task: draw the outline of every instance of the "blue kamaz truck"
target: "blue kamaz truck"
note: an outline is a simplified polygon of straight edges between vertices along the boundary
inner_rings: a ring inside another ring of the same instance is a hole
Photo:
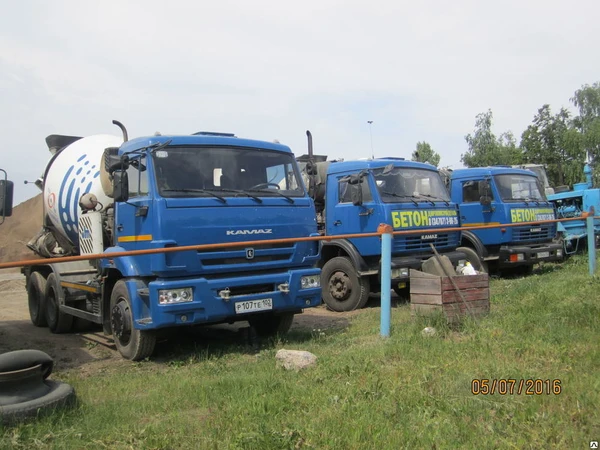
[[[452,200],[459,204],[461,227],[493,225],[497,227],[463,231],[461,244],[464,251],[470,254],[470,259],[479,258],[482,265],[494,270],[502,270],[514,268],[519,272],[525,273],[531,271],[535,263],[560,260],[564,257],[562,247],[555,239],[557,231],[557,223],[547,223],[533,224],[527,223],[556,219],[554,207],[546,198],[544,188],[535,174],[531,171],[514,168],[495,166],[454,170],[450,175],[449,186]],[[502,227],[501,225],[524,223],[523,226]]]
[[[394,235],[392,246],[391,277],[393,289],[398,293],[407,285],[410,268],[421,270],[424,261],[434,256],[430,244],[434,245],[440,254],[447,255],[455,267],[466,261],[465,254],[459,250],[460,231],[437,231],[436,229],[459,227],[457,206],[450,199],[437,169],[432,165],[407,161],[402,158],[386,158],[366,160],[330,162],[322,155],[312,155],[312,136],[308,133],[309,139],[309,154],[298,158],[311,196],[315,201],[319,231],[322,235],[331,236],[350,234],[374,233],[381,223],[391,224],[395,231],[415,231],[414,235]],[[370,292],[378,292],[386,287],[380,286],[381,274],[381,244],[380,237],[370,237],[342,238],[323,241],[321,251],[321,280],[323,300],[328,307],[335,311],[348,311],[363,307],[366,303]]]
[[[158,135],[128,140],[126,129],[116,121],[123,131],[123,137],[99,135],[84,138],[52,134],[46,140],[52,156],[39,184],[44,194],[44,228],[27,244],[39,255],[49,259],[46,263],[25,268],[31,320],[35,326],[48,326],[53,333],[68,332],[78,320],[102,324],[107,334],[112,334],[118,350],[126,359],[141,360],[153,353],[157,329],[247,320],[260,335],[286,332],[291,327],[294,315],[321,302],[320,270],[315,267],[319,254],[318,242],[256,242],[249,246],[240,242],[304,237],[317,235],[314,205],[304,188],[294,156],[288,147],[280,144],[238,138],[230,134],[200,132],[193,135],[169,136]],[[110,253],[134,250],[176,248],[195,244],[239,243],[226,248],[110,257]],[[106,258],[91,261],[53,262],[55,257],[107,253]]]

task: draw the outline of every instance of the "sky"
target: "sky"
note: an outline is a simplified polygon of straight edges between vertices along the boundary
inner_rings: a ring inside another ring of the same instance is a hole
[[[306,153],[306,129],[313,133],[315,153],[346,159],[392,156],[410,158],[418,141],[427,141],[441,157],[440,166],[461,167],[461,155],[468,150],[464,137],[473,131],[476,115],[491,109],[494,116],[493,131],[498,135],[510,129],[518,139],[540,107],[548,103],[556,113],[563,106],[574,110],[569,100],[580,86],[600,81],[598,17],[600,12],[599,0],[507,0],[500,2],[472,0],[407,2],[403,0],[360,2],[351,0],[255,1],[119,1],[24,0],[5,3],[0,20],[0,166],[15,184],[15,205],[40,193],[34,185],[22,183],[40,177],[50,155],[44,140],[50,133],[83,136],[121,133],[111,122],[115,118],[126,125],[130,138],[155,134],[188,134],[199,131],[233,132],[240,137],[283,142],[297,155]]]

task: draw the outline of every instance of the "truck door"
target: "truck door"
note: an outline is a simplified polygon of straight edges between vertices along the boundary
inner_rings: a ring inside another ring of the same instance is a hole
[[[152,241],[152,230],[151,209],[148,185],[148,173],[146,170],[146,158],[142,157],[131,165],[127,170],[129,190],[129,198],[127,202],[120,202],[115,212],[115,244],[129,250],[136,250],[142,248],[148,248],[148,241]]]
[[[351,187],[348,181],[349,176],[341,176],[336,179],[331,176],[331,183],[328,187],[326,200],[329,211],[326,211],[327,235],[333,235],[376,232],[379,224],[377,206],[373,199],[370,183],[371,179],[370,175],[364,175],[360,184],[362,195],[362,205],[354,205],[351,196]],[[366,238],[350,239],[354,245],[363,256],[380,253],[380,241],[376,238]],[[359,173],[349,175],[358,177]]]
[[[459,190],[460,199],[459,203],[461,226],[499,225],[503,219],[502,217],[503,211],[502,205],[497,199],[497,195],[495,195],[491,179],[476,178],[469,180],[460,180],[460,185],[453,188]],[[473,230],[485,245],[490,245],[499,244],[502,240],[500,228]],[[483,202],[481,193],[483,183],[489,183],[490,188],[486,190],[489,203]]]

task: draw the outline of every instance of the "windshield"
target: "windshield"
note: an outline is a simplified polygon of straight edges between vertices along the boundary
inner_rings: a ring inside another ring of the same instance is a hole
[[[537,177],[528,175],[514,174],[494,175],[495,182],[501,198],[504,201],[546,201],[544,191]]]
[[[292,154],[257,149],[216,147],[187,147],[168,147],[153,153],[157,185],[160,195],[164,197],[202,197],[206,196],[233,197],[243,194],[250,197],[282,196],[287,198],[304,196],[304,189],[299,181],[295,161]]]
[[[445,188],[438,172],[430,170],[409,168],[391,167],[387,167],[373,170],[372,172],[375,178],[378,191],[381,197],[384,202],[419,202],[423,201],[428,202],[440,201],[449,202],[450,200],[448,193]]]

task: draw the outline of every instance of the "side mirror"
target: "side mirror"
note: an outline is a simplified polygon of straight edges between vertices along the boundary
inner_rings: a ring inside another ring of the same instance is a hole
[[[129,196],[128,175],[126,171],[117,170],[113,174],[113,197],[116,202],[125,202],[128,200]]]
[[[125,170],[129,167],[130,161],[127,155],[118,156],[119,147],[110,147],[105,149],[104,154],[104,163],[106,171],[111,175],[114,171],[121,170]]]
[[[0,180],[0,215],[2,218],[12,216],[13,198],[13,182],[8,180]]]
[[[480,203],[484,206],[488,206],[490,205],[492,200],[491,193],[491,188],[490,184],[488,180],[483,180],[478,182],[478,189],[480,197]]]
[[[362,174],[354,174],[349,177],[348,183],[348,187],[350,190],[350,197],[354,206],[359,206],[363,204],[362,192],[362,188],[363,178]]]

